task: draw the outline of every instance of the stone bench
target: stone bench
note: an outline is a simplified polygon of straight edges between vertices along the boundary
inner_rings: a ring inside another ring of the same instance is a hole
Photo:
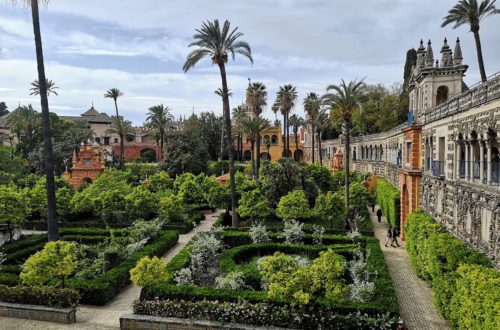
[[[64,323],[68,324],[76,322],[76,308],[59,308],[37,305],[21,304],[0,302],[0,317],[7,317],[27,319],[37,320],[60,323]]]
[[[120,330],[179,330],[183,329],[196,330],[231,329],[232,330],[285,330],[284,328],[270,327],[259,327],[236,324],[230,324],[212,321],[195,320],[166,317],[159,317],[143,315],[129,314],[120,316]]]

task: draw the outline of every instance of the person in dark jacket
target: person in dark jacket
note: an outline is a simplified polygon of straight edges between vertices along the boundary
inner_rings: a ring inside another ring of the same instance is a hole
[[[385,243],[385,247],[387,247],[388,242],[391,240],[392,236],[392,228],[389,227],[386,236],[387,234],[387,238]]]
[[[396,227],[394,227],[392,231],[392,239],[391,246],[394,247],[396,247],[392,244],[396,243],[397,248],[398,247],[400,246],[397,240],[398,232]]]
[[[378,222],[381,223],[382,212],[381,209],[378,209],[376,215],[377,213]]]

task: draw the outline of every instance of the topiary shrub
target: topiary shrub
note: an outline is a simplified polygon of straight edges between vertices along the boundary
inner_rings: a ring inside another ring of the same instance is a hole
[[[130,278],[134,285],[141,287],[144,287],[160,283],[164,280],[165,276],[165,263],[157,257],[155,256],[151,258],[147,256],[140,259],[137,264],[134,268],[130,270]]]
[[[238,203],[239,205],[237,211],[240,216],[244,218],[248,218],[252,220],[264,220],[269,217],[272,213],[268,200],[262,195],[258,189],[255,189],[250,191],[242,193],[242,196]]]
[[[279,218],[284,219],[307,219],[311,217],[311,212],[308,201],[305,196],[304,192],[301,190],[294,190],[281,198],[279,202],[276,210],[276,214]]]
[[[384,215],[388,221],[391,227],[395,227],[400,228],[400,191],[390,183],[386,179],[378,177],[376,183],[375,194],[377,203],[380,207]]]
[[[184,207],[182,203],[182,199],[170,192],[165,194],[159,201],[159,208],[158,212],[159,214],[159,218],[163,221],[167,223],[172,222],[177,223],[183,221],[183,216],[185,211]]]

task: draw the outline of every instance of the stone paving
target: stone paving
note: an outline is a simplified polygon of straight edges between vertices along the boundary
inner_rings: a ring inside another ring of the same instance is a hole
[[[389,242],[388,247],[384,247],[388,227],[388,223],[385,217],[382,217],[382,222],[378,223],[376,212],[379,206],[377,206],[374,213],[370,211],[370,218],[374,228],[375,237],[379,239],[380,243],[395,289],[401,316],[409,330],[417,330],[450,329],[448,323],[439,315],[434,307],[432,292],[431,288],[423,281],[418,278],[411,268],[405,246],[404,241],[398,240],[400,247],[392,248]]]
[[[39,321],[0,317],[0,330],[49,330],[72,329],[95,330],[104,330],[119,329],[119,317],[124,314],[132,314],[132,302],[140,297],[140,288],[133,285],[129,285],[113,300],[104,306],[79,305],[76,317],[77,323],[68,325]],[[191,239],[196,233],[209,230],[222,212],[222,209],[215,212],[206,214],[206,219],[188,233],[179,235],[179,242],[162,257],[163,260],[168,261],[172,259]]]

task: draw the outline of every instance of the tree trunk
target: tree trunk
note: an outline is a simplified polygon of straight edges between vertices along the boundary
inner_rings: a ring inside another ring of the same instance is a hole
[[[286,157],[287,157],[286,142],[286,126],[287,128],[286,122],[287,124],[286,117],[286,113],[284,113],[283,116],[283,156]]]
[[[228,94],[228,89],[226,76],[225,63],[218,63],[219,67],[221,76],[223,92],[223,110],[226,132],[228,153],[229,157],[229,164],[231,201],[232,215],[232,227],[238,227],[238,216],[236,212],[237,205],[235,183],[234,151],[233,144],[231,140],[231,129],[230,110]]]
[[[345,164],[345,197],[346,213],[345,226],[346,230],[349,230],[350,226],[349,197],[350,175],[349,165],[350,161],[349,157],[350,141],[350,124],[348,120],[345,120],[345,146],[344,150]]]
[[[162,132],[160,132],[160,158],[156,160],[163,160],[163,155],[164,139],[164,133]]]
[[[119,114],[117,105],[117,101],[118,100],[114,99],[116,115],[117,122],[119,126],[118,129],[119,127],[120,147],[120,156],[119,167],[122,171],[124,168],[124,139],[122,123],[119,118]]]
[[[49,107],[47,93],[46,79],[44,65],[43,52],[40,27],[38,1],[31,1],[31,6],[32,16],[36,51],[38,76],[40,92],[44,146],[47,197],[48,241],[55,241],[59,239],[58,225],[56,217],[56,200],[55,193],[54,170],[54,163],[52,145],[52,136],[49,111]]]
[[[259,128],[257,137],[256,142],[256,152],[257,156],[256,161],[256,177],[258,183],[259,170],[260,168],[260,157],[261,143],[260,132],[260,128]]]
[[[311,125],[312,129],[312,163],[315,163],[315,129],[314,125]]]
[[[318,131],[318,148],[320,164],[321,166],[323,165],[322,162],[323,158],[322,157],[321,138],[321,133],[322,132]]]
[[[481,43],[479,34],[478,30],[473,32],[474,35],[476,47],[477,54],[479,67],[480,71],[481,79],[482,82],[486,82],[487,79],[484,66]]]
[[[218,161],[222,161],[224,146],[224,125],[222,125],[221,128],[221,137],[220,144],[221,142],[220,149],[220,154],[218,159],[220,160]],[[223,117],[224,119],[224,114]]]
[[[253,180],[256,180],[255,166],[255,162],[254,151],[255,143],[253,142],[251,142],[251,160],[252,176]]]
[[[290,149],[289,132],[289,111],[287,111],[286,116],[287,117],[286,124],[286,133],[287,157],[290,158],[290,153],[289,155]]]
[[[295,157],[297,162],[299,162],[299,158],[298,145],[298,130],[296,131],[294,131],[295,139],[295,153],[296,157]]]

